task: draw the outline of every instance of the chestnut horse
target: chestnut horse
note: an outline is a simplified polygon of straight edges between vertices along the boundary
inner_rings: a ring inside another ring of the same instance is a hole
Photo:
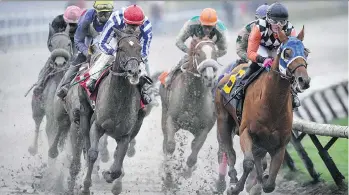
[[[247,177],[255,166],[257,174],[257,183],[253,188],[254,191],[261,191],[261,187],[266,194],[275,190],[275,180],[283,160],[286,146],[290,140],[292,130],[293,114],[292,110],[291,87],[296,88],[300,93],[309,88],[310,80],[307,71],[307,64],[304,46],[302,42],[304,38],[304,25],[297,37],[287,37],[283,31],[278,32],[280,42],[282,43],[279,49],[271,67],[269,71],[263,71],[258,78],[251,82],[246,90],[241,117],[241,124],[235,108],[229,102],[220,92],[220,88],[228,81],[231,74],[227,75],[219,82],[216,90],[215,101],[217,116],[217,133],[221,154],[227,154],[227,158],[230,169],[229,174],[231,181],[232,187],[228,190],[228,194],[239,194],[244,188]],[[243,167],[243,176],[238,181],[236,171],[234,167],[236,159],[236,155],[233,148],[232,139],[236,133],[239,135],[241,148],[244,154]],[[262,160],[266,155],[267,151],[271,157],[269,169],[269,173],[263,176]],[[237,73],[244,65],[240,65],[231,72]]]

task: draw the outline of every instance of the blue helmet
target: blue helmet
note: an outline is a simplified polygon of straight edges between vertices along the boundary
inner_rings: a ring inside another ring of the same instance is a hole
[[[262,19],[266,18],[267,12],[269,6],[266,4],[262,4],[264,5],[260,5],[256,10],[255,17],[255,19]]]

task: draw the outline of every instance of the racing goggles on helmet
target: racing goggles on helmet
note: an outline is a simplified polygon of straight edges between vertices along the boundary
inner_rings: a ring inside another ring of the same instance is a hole
[[[114,7],[112,6],[114,5],[108,4],[97,4],[99,5],[95,5],[94,8],[95,8],[97,12],[104,11],[112,11]]]
[[[280,20],[274,19],[276,20],[267,17],[267,22],[273,25],[279,24],[277,25],[285,26],[287,24],[287,20]]]
[[[97,16],[100,17],[102,17],[109,18],[111,14],[111,11],[99,11],[101,12],[97,12]]]

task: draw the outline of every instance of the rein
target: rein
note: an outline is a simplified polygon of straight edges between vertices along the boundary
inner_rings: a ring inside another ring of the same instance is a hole
[[[181,68],[181,71],[185,73],[189,73],[196,77],[200,77],[199,78],[202,76],[198,73],[197,73],[187,70],[183,68],[183,64],[180,68]],[[198,48],[198,46],[204,43],[210,43],[214,44],[215,43],[211,40],[203,40],[196,44],[195,48],[194,46],[194,51]],[[199,66],[199,64],[196,57],[195,53],[194,53],[193,60],[192,65],[193,63],[193,67],[197,70]]]

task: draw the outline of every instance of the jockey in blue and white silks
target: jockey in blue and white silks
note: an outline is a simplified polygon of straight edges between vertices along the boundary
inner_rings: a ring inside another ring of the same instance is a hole
[[[139,6],[135,5],[130,6],[116,11],[112,14],[104,28],[99,41],[99,48],[103,53],[89,71],[90,79],[87,84],[89,89],[93,92],[95,84],[107,62],[111,60],[116,54],[116,50],[115,50],[117,42],[116,43],[114,29],[122,30],[129,25],[135,27],[139,27],[140,35],[139,35],[142,48],[141,53],[142,57],[145,67],[146,71],[142,71],[145,76],[150,75],[149,71],[148,58],[150,44],[152,40],[152,26],[150,21],[144,14],[143,10]],[[142,87],[141,93],[142,99],[144,104],[149,104],[153,100],[148,93],[150,86],[147,82]]]

